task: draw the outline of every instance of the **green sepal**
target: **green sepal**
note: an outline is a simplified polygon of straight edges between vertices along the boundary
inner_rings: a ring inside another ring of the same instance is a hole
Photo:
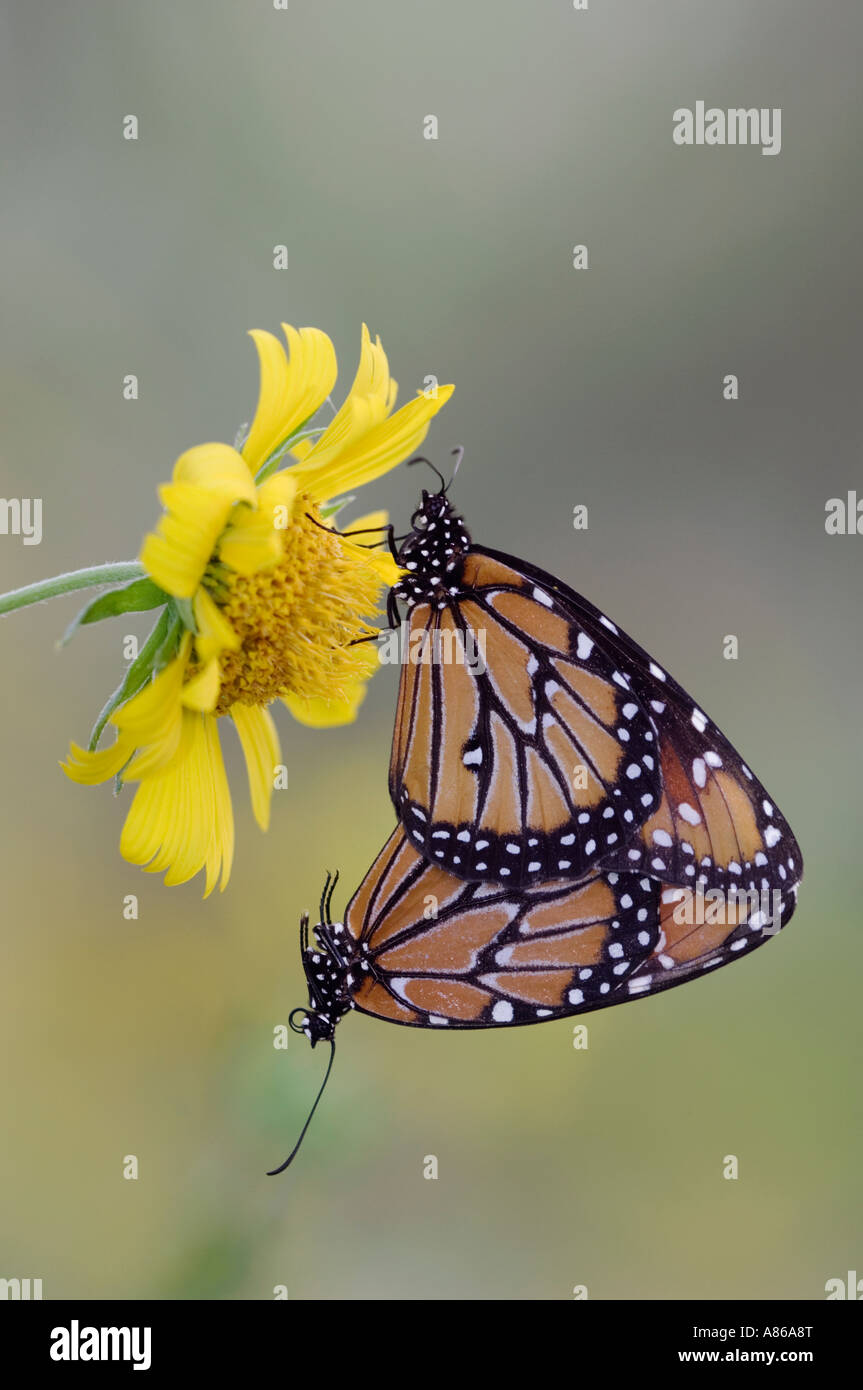
[[[178,598],[174,597],[171,601],[170,607],[172,607],[176,616],[185,628],[189,631],[194,633],[198,632],[194,614],[192,600],[185,598]]]
[[[96,749],[107,722],[114,711],[133,697],[146,683],[151,676],[163,668],[175,653],[178,646],[181,624],[166,606],[138,655],[128,668],[122,681],[105,704],[92,730],[88,747],[91,752]]]
[[[166,635],[157,650],[153,664],[153,674],[157,675],[174,657],[178,651],[185,627],[183,620],[172,609],[177,600],[172,600],[167,609],[170,621]]]
[[[111,590],[101,595],[81,610],[69,625],[57,645],[61,648],[65,647],[80,627],[125,613],[145,611],[165,605],[169,599],[168,594],[147,577],[133,581],[124,587]]]
[[[322,519],[325,520],[335,516],[341,510],[355,500],[356,495],[350,495],[338,499],[321,508],[320,513]]]
[[[279,465],[291,451],[292,447],[301,440],[322,434],[329,426],[323,426],[307,428],[309,421],[315,416],[311,415],[288,438],[279,445],[260,467],[254,480],[258,486],[265,481],[277,470]]]

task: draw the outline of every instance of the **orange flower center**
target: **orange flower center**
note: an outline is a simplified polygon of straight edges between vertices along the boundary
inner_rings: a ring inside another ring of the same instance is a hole
[[[290,693],[306,698],[340,699],[345,695],[345,683],[368,675],[368,644],[356,646],[359,639],[372,637],[378,630],[367,621],[379,612],[380,578],[337,533],[319,524],[321,515],[314,504],[301,497],[297,502],[293,520],[284,533],[283,557],[275,566],[249,576],[232,575],[227,597],[219,606],[240,640],[239,648],[220,657],[221,687],[216,713],[225,714],[234,703],[261,706]]]

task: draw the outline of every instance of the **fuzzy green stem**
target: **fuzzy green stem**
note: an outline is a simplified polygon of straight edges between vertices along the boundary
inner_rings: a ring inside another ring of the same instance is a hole
[[[43,601],[87,588],[133,580],[144,576],[146,572],[139,560],[104,564],[67,573],[23,587],[0,596],[0,616]]]

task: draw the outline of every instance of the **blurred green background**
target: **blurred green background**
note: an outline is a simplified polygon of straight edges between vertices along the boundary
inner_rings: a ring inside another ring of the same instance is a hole
[[[158,513],[154,490],[187,446],[233,435],[255,406],[256,363],[245,329],[312,322],[332,334],[349,385],[364,319],[382,335],[405,400],[430,372],[458,387],[425,446],[444,467],[455,444],[467,448],[456,495],[478,539],[549,567],[601,605],[670,668],[738,744],[796,828],[808,872],[790,929],[749,960],[678,991],[588,1017],[589,1050],[574,1051],[571,1024],[447,1037],[351,1016],[341,1027],[334,1079],[296,1167],[277,1180],[263,1174],[291,1148],[326,1060],[300,1039],[275,1052],[272,1029],[306,998],[295,933],[300,910],[315,907],[326,869],[341,868],[338,912],[393,826],[385,783],[396,673],[381,673],[354,728],[315,734],[279,718],[291,778],[265,838],[253,827],[238,750],[227,736],[238,824],[238,858],[228,892],[202,903],[200,882],[171,891],[118,857],[123,808],[108,790],[73,787],[57,769],[70,737],[83,741],[121,666],[126,619],[53,649],[76,600],[13,615],[1,624],[2,874],[0,1276],[42,1277],[45,1297],[267,1298],[283,1283],[293,1298],[566,1299],[582,1283],[594,1298],[823,1298],[825,1281],[861,1266],[861,1245],[860,580],[863,538],[826,536],[824,502],[859,484],[860,98],[857,72],[863,13],[845,2],[710,0],[514,3],[295,0],[281,13],[269,2],[11,0],[2,22],[2,495],[44,498],[42,546],[0,536],[0,589],[91,562],[131,557]],[[671,112],[700,98],[719,106],[782,107],[782,152],[674,146]],[[386,505],[403,526],[422,480],[403,469],[367,490],[358,506]],[[739,375],[740,401],[722,401],[722,377]],[[590,270],[572,269],[573,244],[588,244]],[[141,399],[123,401],[122,377],[137,373]],[[575,504],[590,507],[589,531],[572,530]],[[140,920],[123,920],[125,894],[139,894]],[[140,1179],[123,1180],[123,1155],[138,1155]],[[289,270],[272,269],[275,244],[289,245]],[[128,113],[141,121],[137,144],[121,138]],[[721,657],[727,633],[740,637],[739,661]],[[722,1179],[726,1154],[739,1156],[739,1180]],[[438,115],[439,140],[422,138],[425,115]],[[422,1178],[427,1154],[439,1157],[439,1180]]]

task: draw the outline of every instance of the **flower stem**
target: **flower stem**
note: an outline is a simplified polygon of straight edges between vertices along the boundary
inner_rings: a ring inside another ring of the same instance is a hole
[[[39,602],[86,588],[132,580],[143,576],[146,572],[139,560],[104,564],[67,573],[23,587],[0,596],[0,616]]]

